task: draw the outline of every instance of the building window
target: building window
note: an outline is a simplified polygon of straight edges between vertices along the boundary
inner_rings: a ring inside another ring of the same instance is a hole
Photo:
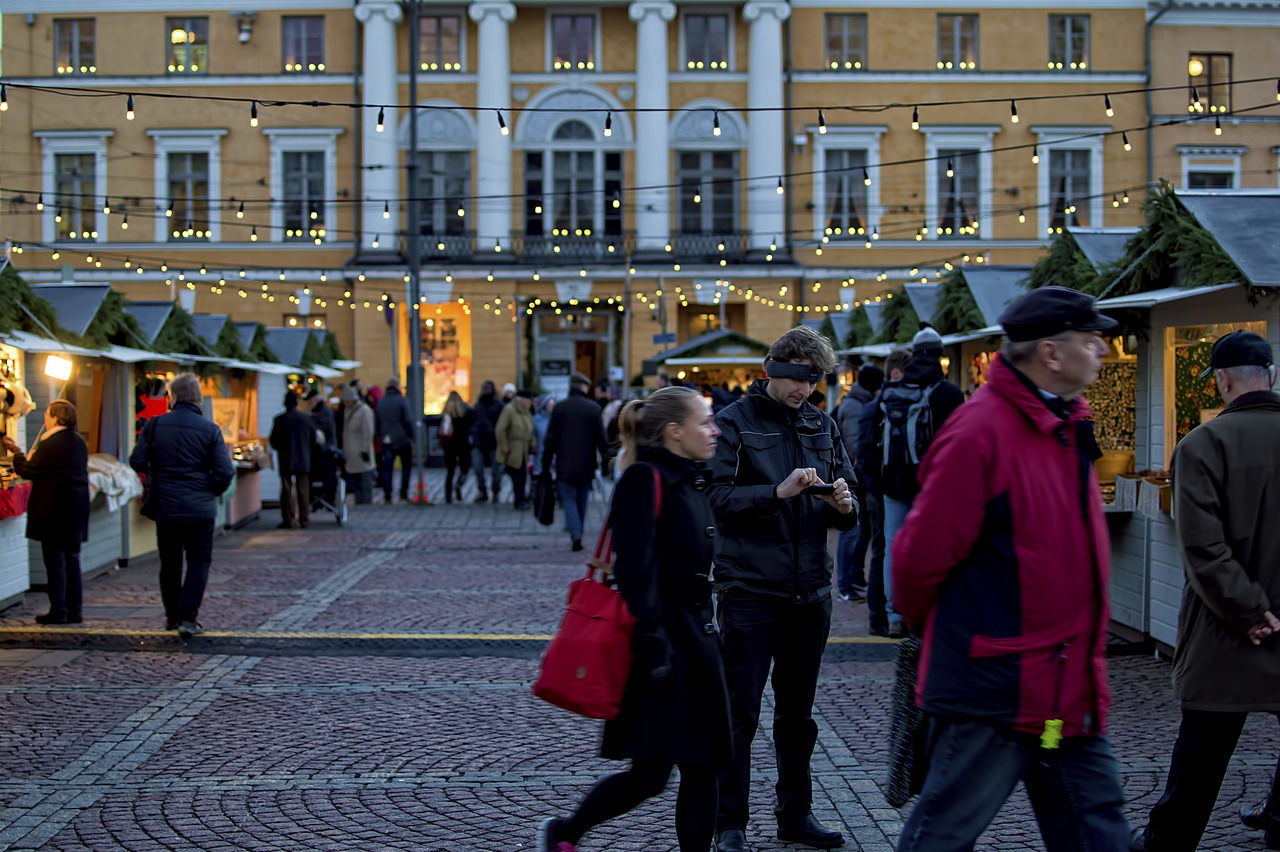
[[[738,219],[738,204],[737,182],[739,175],[738,151],[680,151],[677,156],[677,182],[680,194],[680,229],[683,234],[731,235],[736,232]]]
[[[550,17],[552,69],[560,71],[578,71],[595,70],[595,34],[596,20],[594,16],[589,14],[555,14]]]
[[[167,46],[167,69],[169,73],[209,73],[208,18],[201,17],[181,18],[166,18]]]
[[[832,70],[861,70],[866,65],[867,43],[867,18],[865,14],[825,14],[826,67]]]
[[[57,205],[54,219],[56,226],[56,237],[60,240],[93,240],[98,238],[96,219],[98,208],[95,195],[96,180],[95,155],[91,153],[55,154],[56,176],[55,180]]]
[[[321,240],[327,234],[325,196],[325,153],[321,151],[290,151],[283,154],[284,224],[286,240]]]
[[[729,54],[729,16],[725,14],[698,14],[684,15],[685,66],[689,70],[727,70]]]
[[[979,229],[979,200],[980,176],[979,151],[974,149],[939,149],[934,166],[937,172],[938,200],[938,219],[935,226],[935,235],[941,238],[957,238],[977,234]]]
[[[202,152],[181,152],[168,154],[168,206],[166,213],[170,240],[209,240],[209,154]]]
[[[56,74],[92,74],[97,73],[95,43],[95,21],[91,19],[54,20],[55,62]]]
[[[978,58],[978,14],[937,14],[937,69],[942,70],[976,70]]]
[[[1195,53],[1190,55],[1188,63],[1189,87],[1189,111],[1218,113],[1231,112],[1231,75],[1232,55],[1216,53]]]
[[[1234,189],[1234,174],[1230,171],[1187,171],[1186,189]]]
[[[462,18],[458,15],[424,15],[419,17],[420,40],[419,45],[420,71],[461,71],[463,67],[462,60]]]
[[[285,72],[325,72],[324,49],[324,18],[320,16],[285,16],[282,21],[283,45],[283,68]]]
[[[1048,69],[1053,70],[1084,70],[1088,68],[1090,44],[1090,15],[1049,15],[1049,50]]]
[[[1085,149],[1055,149],[1049,150],[1050,223],[1047,230],[1051,233],[1061,233],[1064,227],[1086,227],[1090,226],[1091,177],[1093,152]]]
[[[569,120],[560,125],[553,134],[550,151],[526,151],[525,160],[526,209],[525,214],[526,255],[535,255],[544,249],[549,255],[571,259],[578,255],[593,255],[616,252],[618,239],[622,234],[622,154],[618,151],[598,151],[595,133],[581,121]]]
[[[461,236],[466,234],[469,209],[471,156],[469,151],[423,151],[418,154],[417,178],[421,232],[422,236]]]
[[[825,231],[826,235],[860,235],[866,233],[867,221],[867,185],[864,177],[868,163],[867,151],[863,150],[826,150],[824,159],[826,220]]]

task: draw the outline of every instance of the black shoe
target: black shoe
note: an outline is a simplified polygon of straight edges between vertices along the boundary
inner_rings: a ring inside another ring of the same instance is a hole
[[[548,818],[543,820],[538,829],[536,840],[535,852],[557,852],[557,848],[560,842],[559,833],[566,821],[562,818]]]
[[[286,522],[282,522],[277,525],[276,529],[292,529],[293,527],[292,523]]]
[[[198,622],[191,620],[183,620],[178,627],[178,632],[180,637],[186,639],[194,635],[200,634],[204,632],[204,628]]]
[[[76,611],[69,611],[67,614],[65,623],[70,624],[78,624],[83,623],[83,617],[82,612]]]
[[[1147,852],[1148,848],[1146,840],[1146,827],[1133,828],[1130,838],[1130,852]]]
[[[483,493],[478,494],[474,501],[477,505],[478,504],[488,503],[488,497],[487,493]]]
[[[1267,849],[1280,849],[1280,816],[1268,810],[1267,802],[1263,802],[1256,805],[1250,806],[1246,805],[1241,807],[1240,818],[1244,825],[1252,829],[1264,830]]]
[[[164,629],[170,631],[177,630],[180,622],[176,619],[166,617],[164,624]]]
[[[845,843],[841,832],[828,828],[817,821],[813,814],[809,813],[799,820],[779,824],[777,836],[780,841],[800,843],[814,848],[827,849],[839,847]]]
[[[575,552],[581,551],[585,548],[583,548],[582,540],[579,538],[573,538],[572,543],[571,550]]]
[[[752,852],[751,848],[747,843],[744,829],[727,829],[717,833],[713,847],[714,852]]]
[[[42,614],[36,615],[34,619],[38,624],[47,625],[56,625],[68,623],[67,614],[63,611],[51,611]]]
[[[908,630],[904,622],[896,622],[889,627],[887,634],[890,638],[905,638],[908,634]]]
[[[869,633],[871,636],[886,637],[890,635],[887,627],[879,626],[873,626],[869,628]]]

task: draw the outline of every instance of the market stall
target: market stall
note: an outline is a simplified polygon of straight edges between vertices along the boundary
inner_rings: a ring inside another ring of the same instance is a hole
[[[5,450],[0,446],[0,610],[19,601],[29,585],[28,568],[28,547],[25,535],[27,502],[32,486],[15,476]],[[12,437],[21,446],[26,446],[25,416],[34,405],[25,386],[25,353],[9,343],[0,343],[0,433]]]
[[[736,331],[724,329],[699,336],[643,362],[642,370],[645,375],[656,375],[661,368],[673,383],[691,382],[700,388],[704,385],[715,387],[727,384],[729,388],[739,387],[744,390],[757,378],[763,375],[763,362],[770,346]]]

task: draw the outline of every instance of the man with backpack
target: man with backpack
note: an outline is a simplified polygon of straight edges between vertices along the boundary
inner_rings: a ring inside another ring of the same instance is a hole
[[[892,583],[892,550],[894,537],[903,524],[919,489],[917,474],[920,462],[936,435],[948,418],[964,401],[963,393],[957,385],[945,380],[941,366],[942,341],[937,331],[925,324],[912,340],[912,357],[900,381],[887,383],[882,390],[871,433],[875,440],[876,477],[883,494],[885,553],[883,573],[889,636],[898,638],[906,635],[907,630],[902,618],[894,609]]]

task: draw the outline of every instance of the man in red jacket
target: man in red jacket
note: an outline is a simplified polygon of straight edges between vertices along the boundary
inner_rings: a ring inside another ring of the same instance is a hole
[[[1000,317],[1007,340],[986,384],[946,422],[921,464],[921,490],[893,547],[893,583],[896,608],[923,637],[916,696],[927,717],[927,773],[918,804],[905,824],[897,852],[970,849],[1020,780],[1024,781],[1048,850],[1127,851],[1129,837],[1117,764],[1104,733],[1109,696],[1104,653],[1108,615],[1109,543],[1093,461],[1100,453],[1093,438],[1090,409],[1080,393],[1096,379],[1107,346],[1099,334],[1117,323],[1097,312],[1092,297],[1063,288],[1045,287],[1021,296]]]

